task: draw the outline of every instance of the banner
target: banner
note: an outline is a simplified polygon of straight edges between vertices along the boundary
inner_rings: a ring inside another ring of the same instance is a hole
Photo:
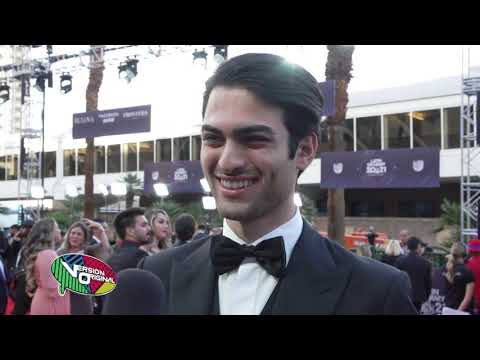
[[[366,151],[332,152],[323,153],[320,158],[321,163],[320,188],[431,188],[440,186],[439,175],[439,148],[418,148],[412,149],[370,150]]]
[[[79,113],[73,115],[73,122],[72,135],[73,139],[77,139],[89,137],[99,137],[104,136],[125,134],[146,132],[150,132],[151,126],[151,105],[140,106],[93,112]]]
[[[145,164],[144,171],[144,193],[155,193],[154,184],[163,183],[167,185],[170,194],[188,193],[193,194],[203,194],[204,192],[199,180],[204,177],[200,162],[201,161],[165,161],[154,163]]]

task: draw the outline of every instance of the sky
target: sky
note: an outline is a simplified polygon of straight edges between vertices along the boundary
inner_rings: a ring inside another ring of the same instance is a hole
[[[117,65],[125,58],[120,50],[111,56],[104,73],[104,78],[99,95],[99,111],[117,108],[152,104],[152,131],[159,137],[172,137],[195,133],[195,127],[201,123],[201,106],[205,80],[212,74],[216,66],[212,58],[212,49],[206,45],[194,46],[186,52],[173,51],[169,54],[142,60],[138,64],[138,76],[129,84],[119,79]],[[448,76],[460,76],[462,71],[462,47],[464,50],[464,66],[466,70],[468,48],[470,52],[470,66],[480,66],[480,46],[438,45],[356,45],[353,55],[353,77],[349,86],[349,93],[401,86]],[[85,111],[85,93],[88,80],[88,70],[80,66],[78,60],[69,60],[58,63],[51,68],[55,72],[77,68],[72,72],[73,80],[73,90],[67,94],[61,94],[59,90],[59,74],[54,77],[54,87],[46,91],[45,131],[47,135],[46,151],[55,150],[57,137],[73,145],[85,144],[83,140],[71,141],[72,114]],[[250,52],[262,52],[278,54],[304,67],[313,74],[318,81],[323,81],[328,49],[323,45],[229,45],[229,56],[231,57]],[[30,93],[35,102],[31,109],[31,127],[40,127],[41,95],[33,88]],[[194,66],[191,52],[195,48],[202,49],[204,46],[209,54],[206,70],[198,66]],[[54,45],[54,54],[77,52],[89,46],[78,46]],[[114,137],[117,143],[142,139],[142,134],[125,136],[121,135]],[[46,52],[44,47],[33,50],[32,56],[44,57]],[[0,105],[3,116],[8,116],[9,108],[5,108],[6,104]],[[107,138],[96,138],[96,144],[107,143]]]

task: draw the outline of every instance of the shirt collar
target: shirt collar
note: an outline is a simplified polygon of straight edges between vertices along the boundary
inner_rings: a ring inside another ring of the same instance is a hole
[[[303,222],[298,206],[293,217],[288,221],[270,232],[251,243],[251,245],[257,245],[264,240],[279,236],[283,236],[286,256],[286,263],[288,264],[293,249],[301,234],[303,226]],[[223,235],[242,245],[246,245],[247,243],[235,234],[235,233],[229,226],[225,218],[223,224]]]

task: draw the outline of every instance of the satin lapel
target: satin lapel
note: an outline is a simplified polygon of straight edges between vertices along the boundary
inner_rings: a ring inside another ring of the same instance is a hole
[[[170,284],[170,304],[171,314],[188,315],[208,315],[211,311],[216,277],[210,259],[210,238],[199,247],[193,251],[193,253],[183,260],[179,261],[174,261],[171,274]]]
[[[304,225],[302,233],[294,248],[288,265],[286,274],[279,284],[278,292],[271,313],[275,315],[288,314],[316,314],[323,315],[334,314],[336,306],[348,281],[351,270],[350,264],[340,263],[334,259],[332,251],[333,244],[321,236],[304,221]]]

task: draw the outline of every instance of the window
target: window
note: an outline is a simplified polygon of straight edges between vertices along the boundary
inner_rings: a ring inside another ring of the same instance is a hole
[[[45,163],[44,161],[45,167],[45,177],[55,177],[56,175],[56,152],[54,151],[49,151],[51,152],[46,152],[44,153],[45,157]]]
[[[174,138],[174,161],[181,160],[189,160],[190,155],[189,152],[190,151],[189,144],[189,137],[184,137],[180,138]]]
[[[171,139],[159,139],[157,140],[156,141],[156,160],[157,162],[162,161],[171,161]]]
[[[144,165],[147,163],[153,163],[154,159],[154,145],[153,141],[149,141],[145,142],[141,142],[139,145],[139,170],[142,171],[144,170]]]
[[[414,147],[441,147],[441,129],[440,110],[428,110],[430,111],[412,112],[413,126],[413,133],[414,137],[413,142]]]
[[[0,157],[0,181],[4,181],[6,178],[6,169],[5,160],[5,156],[1,156],[3,157]]]
[[[373,200],[369,201],[358,201],[352,202],[351,211],[352,216],[363,217],[379,217],[384,216],[385,212],[383,200]]]
[[[404,148],[410,148],[410,117],[409,113],[403,113],[399,114],[386,115],[384,116],[385,144],[385,149]]]
[[[117,173],[121,171],[120,167],[121,161],[121,157],[120,146],[119,144],[117,145],[109,145],[107,148],[107,172],[110,173]]]
[[[123,144],[123,152],[122,150],[123,158],[123,167],[122,171],[127,172],[133,171],[137,171],[137,144],[135,143],[130,143],[126,144]]]
[[[84,149],[78,149],[77,152],[77,160],[78,170],[77,174],[80,175],[85,175],[85,168],[86,152],[86,148],[82,148]]]
[[[345,120],[345,125],[343,133],[343,137],[345,149],[345,151],[353,151],[354,147],[353,128],[353,119],[350,118]]]
[[[8,155],[7,154],[6,159],[7,181],[8,180],[15,180],[17,179],[18,161],[18,155]]]
[[[195,136],[192,136],[192,159],[190,160],[200,160],[201,144],[201,136],[199,135]]]
[[[381,149],[381,116],[373,116],[371,117],[357,118],[357,150],[368,150]]]
[[[444,135],[443,133],[444,139],[444,149],[456,148],[460,148],[460,107],[455,107],[453,108],[448,108],[444,109]]]
[[[94,161],[94,173],[97,174],[104,174],[105,172],[105,146],[95,146]]]
[[[75,150],[64,150],[64,176],[75,176]]]
[[[399,201],[398,217],[434,217],[434,209],[433,202],[429,201]]]

